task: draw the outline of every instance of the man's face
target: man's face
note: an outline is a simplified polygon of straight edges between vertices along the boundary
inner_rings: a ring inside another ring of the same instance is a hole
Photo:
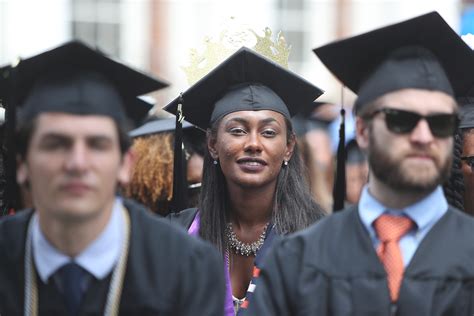
[[[40,215],[61,218],[65,220],[79,220],[97,216],[113,204],[117,183],[128,183],[131,163],[130,154],[121,155],[117,129],[114,121],[110,117],[92,115],[84,116],[61,113],[45,113],[39,115],[28,148],[25,161],[20,162],[17,175],[18,182],[28,181],[33,199],[33,203]]]
[[[367,122],[358,117],[358,141],[360,146],[367,149],[370,168],[372,175],[392,189],[400,192],[427,193],[432,191],[435,187],[443,182],[449,175],[452,158],[453,137],[437,137],[433,135],[427,121],[423,119],[419,120],[414,129],[407,133],[399,134],[388,130],[385,120],[385,112],[374,115],[371,121]],[[456,106],[454,99],[443,92],[414,89],[403,89],[385,95],[376,100],[373,110],[384,108],[390,108],[414,112],[424,116],[434,114],[449,114],[455,112]]]

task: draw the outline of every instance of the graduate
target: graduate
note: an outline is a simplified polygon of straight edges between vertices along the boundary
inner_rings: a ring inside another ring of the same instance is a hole
[[[430,315],[474,315],[474,219],[447,204],[440,185],[449,175],[454,134],[458,123],[455,96],[466,92],[472,85],[472,76],[463,75],[467,69],[474,69],[474,59],[469,48],[435,11],[410,20],[317,48],[315,52],[322,61],[345,85],[358,94],[355,105],[357,139],[359,146],[367,152],[370,170],[369,179],[358,204],[328,217],[312,227],[287,238],[273,248],[266,258],[246,315],[379,315]]]
[[[221,260],[213,247],[193,238],[154,215],[135,202],[116,196],[118,187],[129,182],[133,159],[126,127],[130,120],[142,120],[148,109],[136,107],[136,97],[167,86],[161,82],[111,59],[79,42],[71,42],[23,61],[16,67],[1,68],[3,78],[11,80],[17,94],[15,98],[20,109],[18,124],[18,160],[17,181],[30,187],[34,207],[0,221],[0,315],[223,315],[224,279]]]
[[[225,316],[231,316],[240,308],[245,308],[251,299],[253,289],[262,261],[273,242],[283,235],[305,228],[323,216],[322,210],[312,198],[304,174],[290,118],[302,107],[310,106],[315,99],[321,95],[322,91],[310,83],[250,49],[242,47],[165,108],[169,112],[183,117],[191,123],[207,131],[207,150],[205,154],[202,187],[198,208],[187,209],[170,217],[173,222],[178,222],[186,228],[191,235],[197,235],[210,242],[218,249],[225,261],[227,287],[225,309]]]

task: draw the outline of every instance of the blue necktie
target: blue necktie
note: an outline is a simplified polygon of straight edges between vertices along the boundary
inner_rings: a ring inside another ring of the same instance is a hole
[[[84,270],[77,264],[73,262],[70,262],[62,267],[58,272],[59,276],[61,280],[63,293],[68,311],[70,315],[77,315],[81,301],[83,292],[82,289],[82,285],[87,272]]]

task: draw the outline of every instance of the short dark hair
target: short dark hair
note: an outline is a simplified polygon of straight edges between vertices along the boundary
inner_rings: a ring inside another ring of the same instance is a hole
[[[17,153],[23,161],[26,157],[30,141],[32,136],[36,129],[37,125],[37,117],[33,119],[23,122],[19,122],[17,126],[16,132],[17,146]],[[116,127],[118,135],[120,150],[123,155],[131,146],[132,141],[128,134],[129,127],[127,123],[122,125],[117,122],[114,123]]]

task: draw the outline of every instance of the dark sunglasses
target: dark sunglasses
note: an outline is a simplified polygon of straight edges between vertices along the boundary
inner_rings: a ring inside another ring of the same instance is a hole
[[[471,168],[471,169],[474,173],[474,156],[468,156],[464,157],[461,157],[461,160],[465,161]]]
[[[389,130],[394,133],[401,134],[409,133],[417,126],[418,122],[422,119],[426,120],[429,126],[431,133],[436,137],[443,138],[453,136],[458,127],[459,119],[456,113],[448,114],[433,114],[425,116],[419,114],[415,112],[408,111],[390,108],[383,108],[373,112],[365,117],[369,119],[380,113],[384,113],[386,125]]]

